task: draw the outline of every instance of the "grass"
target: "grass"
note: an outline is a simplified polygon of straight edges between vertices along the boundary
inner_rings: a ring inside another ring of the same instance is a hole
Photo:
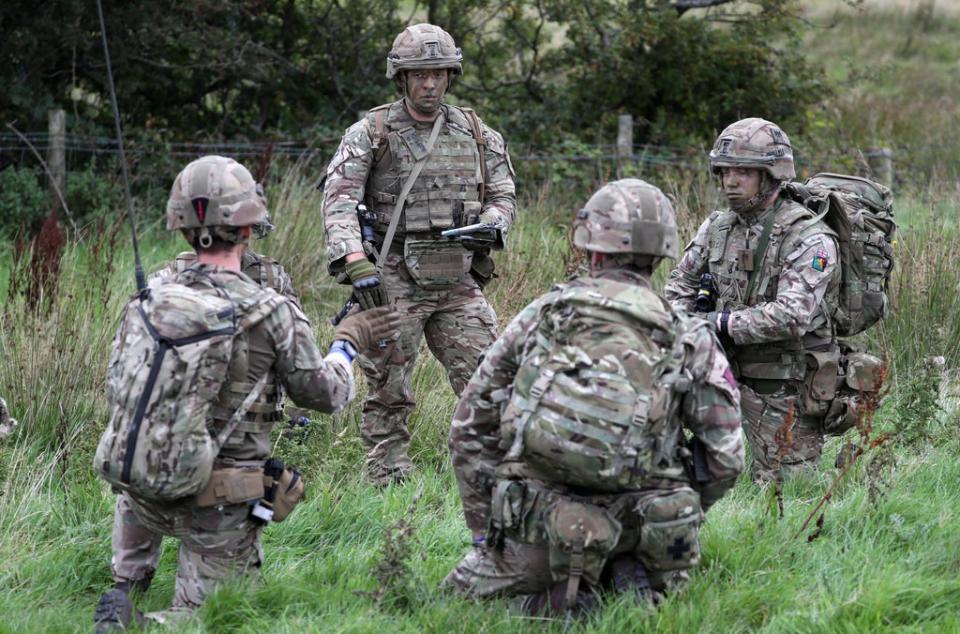
[[[891,394],[877,415],[877,427],[894,435],[885,456],[867,454],[848,474],[827,507],[822,535],[810,543],[798,528],[832,482],[834,458],[846,438],[828,441],[820,475],[786,483],[784,518],[770,514],[769,495],[743,480],[711,512],[702,534],[704,558],[689,587],[652,613],[613,597],[593,619],[573,629],[585,632],[960,632],[960,517],[957,367],[960,354],[960,268],[954,246],[960,238],[955,186],[948,186],[960,144],[956,126],[958,14],[939,10],[929,22],[904,0],[870,0],[868,13],[834,12],[835,2],[818,2],[812,19],[837,27],[812,32],[807,49],[842,87],[813,117],[835,145],[940,148],[917,171],[899,160],[897,267],[890,318],[864,338],[874,350],[887,350],[891,363]],[[413,458],[420,470],[410,483],[378,492],[363,483],[363,448],[359,437],[360,399],[339,416],[319,416],[303,444],[277,435],[277,453],[304,471],[309,498],[286,522],[269,527],[264,536],[266,559],[259,584],[232,584],[219,590],[183,631],[492,632],[562,630],[562,626],[507,617],[504,602],[476,605],[437,591],[438,583],[469,547],[446,451],[446,433],[455,402],[439,364],[424,350],[413,380],[419,405],[411,420]],[[0,631],[89,632],[95,600],[110,584],[109,561],[113,495],[91,472],[91,454],[104,425],[103,378],[118,309],[133,289],[132,259],[124,226],[114,239],[93,230],[66,246],[60,281],[39,313],[10,293],[14,255],[0,251],[0,389],[22,426],[0,447]],[[498,257],[502,277],[489,288],[501,325],[574,265],[567,243],[569,220],[588,195],[524,185],[525,193],[508,251]],[[257,248],[278,258],[292,274],[321,343],[329,342],[333,331],[327,321],[348,295],[326,275],[317,196],[310,186],[320,166],[300,163],[270,194],[277,232]],[[713,185],[700,175],[642,173],[675,196],[682,233],[688,238],[714,200]],[[402,519],[413,527],[401,577],[379,603],[373,596],[386,530]],[[159,214],[142,218],[144,264],[151,271],[185,246],[161,230]],[[169,541],[152,590],[136,601],[145,610],[162,610],[172,598],[176,553]]]
[[[868,495],[873,472],[858,464],[828,507],[823,534],[811,544],[796,534],[804,518],[828,486],[839,438],[829,442],[822,475],[786,485],[786,517],[777,521],[769,512],[768,495],[744,481],[712,511],[703,533],[705,558],[690,587],[652,614],[615,598],[594,619],[576,627],[583,631],[750,631],[789,632],[886,630],[949,631],[960,626],[954,606],[960,598],[960,534],[955,529],[960,501],[955,412],[949,406],[911,423],[910,443],[899,444],[879,500]],[[358,432],[360,401],[335,417],[321,416],[303,444],[277,436],[277,453],[302,468],[309,483],[308,500],[287,522],[268,528],[265,537],[266,561],[260,583],[226,585],[186,627],[186,631],[523,631],[543,628],[542,623],[508,618],[503,601],[479,606],[437,591],[437,584],[469,547],[444,443],[454,401],[440,366],[426,353],[413,378],[419,404],[412,420],[413,456],[421,471],[410,483],[378,493],[363,482],[363,451]],[[133,286],[128,250],[118,238],[111,268],[107,271],[95,235],[67,248],[62,279],[48,313],[31,313],[18,297],[6,297],[1,344],[0,389],[22,422],[19,432],[0,447],[0,609],[6,617],[0,631],[72,631],[88,629],[96,597],[109,586],[109,546],[113,496],[92,474],[89,459],[104,423],[103,374],[117,311]],[[958,228],[939,219],[958,210],[955,202],[899,204],[904,225],[900,238],[894,314],[872,338],[887,348],[894,363],[894,390],[878,417],[879,425],[894,432],[902,415],[922,401],[936,401],[940,379],[906,384],[928,356],[943,355],[951,372],[960,361],[960,327],[941,316],[959,310],[960,265],[948,257]],[[525,200],[492,297],[502,323],[564,273],[568,259],[566,223],[581,202],[548,195]],[[347,294],[328,280],[316,222],[317,196],[301,177],[286,180],[275,204],[276,233],[262,247],[285,262],[298,282],[321,343],[333,333],[326,321]],[[403,518],[413,527],[405,580],[389,589],[390,602],[372,598],[385,530]],[[163,555],[154,588],[138,602],[146,610],[163,609],[172,597],[176,553],[171,542]],[[144,260],[153,269],[182,248],[179,242],[152,232],[144,239]]]

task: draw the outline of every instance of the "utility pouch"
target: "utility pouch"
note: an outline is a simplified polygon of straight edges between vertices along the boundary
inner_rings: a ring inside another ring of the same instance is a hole
[[[636,555],[650,571],[664,571],[688,569],[697,565],[700,559],[699,528],[702,521],[702,515],[699,496],[693,489],[683,488],[663,495],[644,498],[638,501],[636,511],[642,522]]]
[[[244,503],[262,497],[264,493],[264,483],[261,469],[257,467],[242,468],[238,467],[214,468],[205,487],[196,495],[194,502],[196,506],[202,508],[220,505]]]
[[[251,509],[250,514],[251,518],[261,523],[283,521],[298,503],[303,500],[305,494],[304,481],[297,470],[285,466],[282,461],[276,458],[270,458],[266,462],[260,475],[263,489],[263,495]]]
[[[823,414],[830,406],[830,402],[834,400],[837,390],[837,379],[840,366],[841,354],[839,348],[827,351],[809,351],[805,352],[807,367],[807,373],[804,380],[805,413],[814,414]]]
[[[549,557],[551,573],[555,581],[569,579],[568,596],[576,597],[577,587],[581,578],[594,586],[598,585],[601,572],[610,553],[616,548],[622,532],[622,525],[606,509],[598,506],[561,498],[549,507],[545,515],[545,528],[549,545]],[[574,604],[568,600],[568,605]]]
[[[474,252],[470,272],[480,289],[483,290],[491,280],[497,277],[494,260],[486,250]]]
[[[865,396],[874,394],[882,388],[883,360],[876,356],[850,347],[844,343],[845,350],[840,362],[839,375],[836,381],[839,387],[837,393],[823,424],[825,434],[838,436],[855,426],[860,414]]]
[[[488,544],[493,547],[500,547],[504,536],[508,536],[512,539],[526,543],[536,543],[543,540],[542,522],[534,522],[534,510],[541,498],[540,491],[527,487],[523,482],[515,480],[499,480],[493,490],[490,521],[487,533]]]
[[[472,260],[470,252],[456,241],[442,240],[423,240],[407,239],[404,244],[404,262],[412,278],[419,287],[426,290],[443,290],[448,289],[462,281],[470,268]]]

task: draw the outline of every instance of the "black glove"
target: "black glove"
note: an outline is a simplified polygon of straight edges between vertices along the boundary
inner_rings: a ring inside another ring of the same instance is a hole
[[[383,306],[362,311],[352,312],[340,322],[335,331],[334,339],[349,342],[360,354],[367,354],[373,350],[381,347],[380,342],[387,342],[397,338],[401,315],[393,306]]]
[[[385,306],[388,302],[386,290],[383,286],[375,266],[368,259],[364,258],[356,261],[346,263],[345,271],[353,287],[353,293],[362,310],[366,310],[380,306]]]
[[[729,338],[728,322],[730,313],[727,311],[716,312],[718,311],[713,311],[703,315],[703,318],[708,321],[708,322],[720,338]]]

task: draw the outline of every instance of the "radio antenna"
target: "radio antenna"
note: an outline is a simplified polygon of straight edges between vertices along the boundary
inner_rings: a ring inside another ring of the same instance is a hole
[[[119,150],[120,159],[124,189],[127,206],[127,215],[130,225],[135,264],[135,273],[137,289],[140,293],[146,289],[146,281],[140,257],[137,235],[137,230],[125,156],[119,109],[114,83],[105,23],[101,0],[97,0],[97,7],[101,30],[103,50],[106,63],[108,82]]]

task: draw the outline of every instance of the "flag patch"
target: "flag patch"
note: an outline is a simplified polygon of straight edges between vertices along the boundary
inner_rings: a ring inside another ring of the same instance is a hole
[[[826,270],[828,263],[828,256],[827,252],[823,249],[819,249],[813,258],[812,267],[814,270],[822,272]]]

